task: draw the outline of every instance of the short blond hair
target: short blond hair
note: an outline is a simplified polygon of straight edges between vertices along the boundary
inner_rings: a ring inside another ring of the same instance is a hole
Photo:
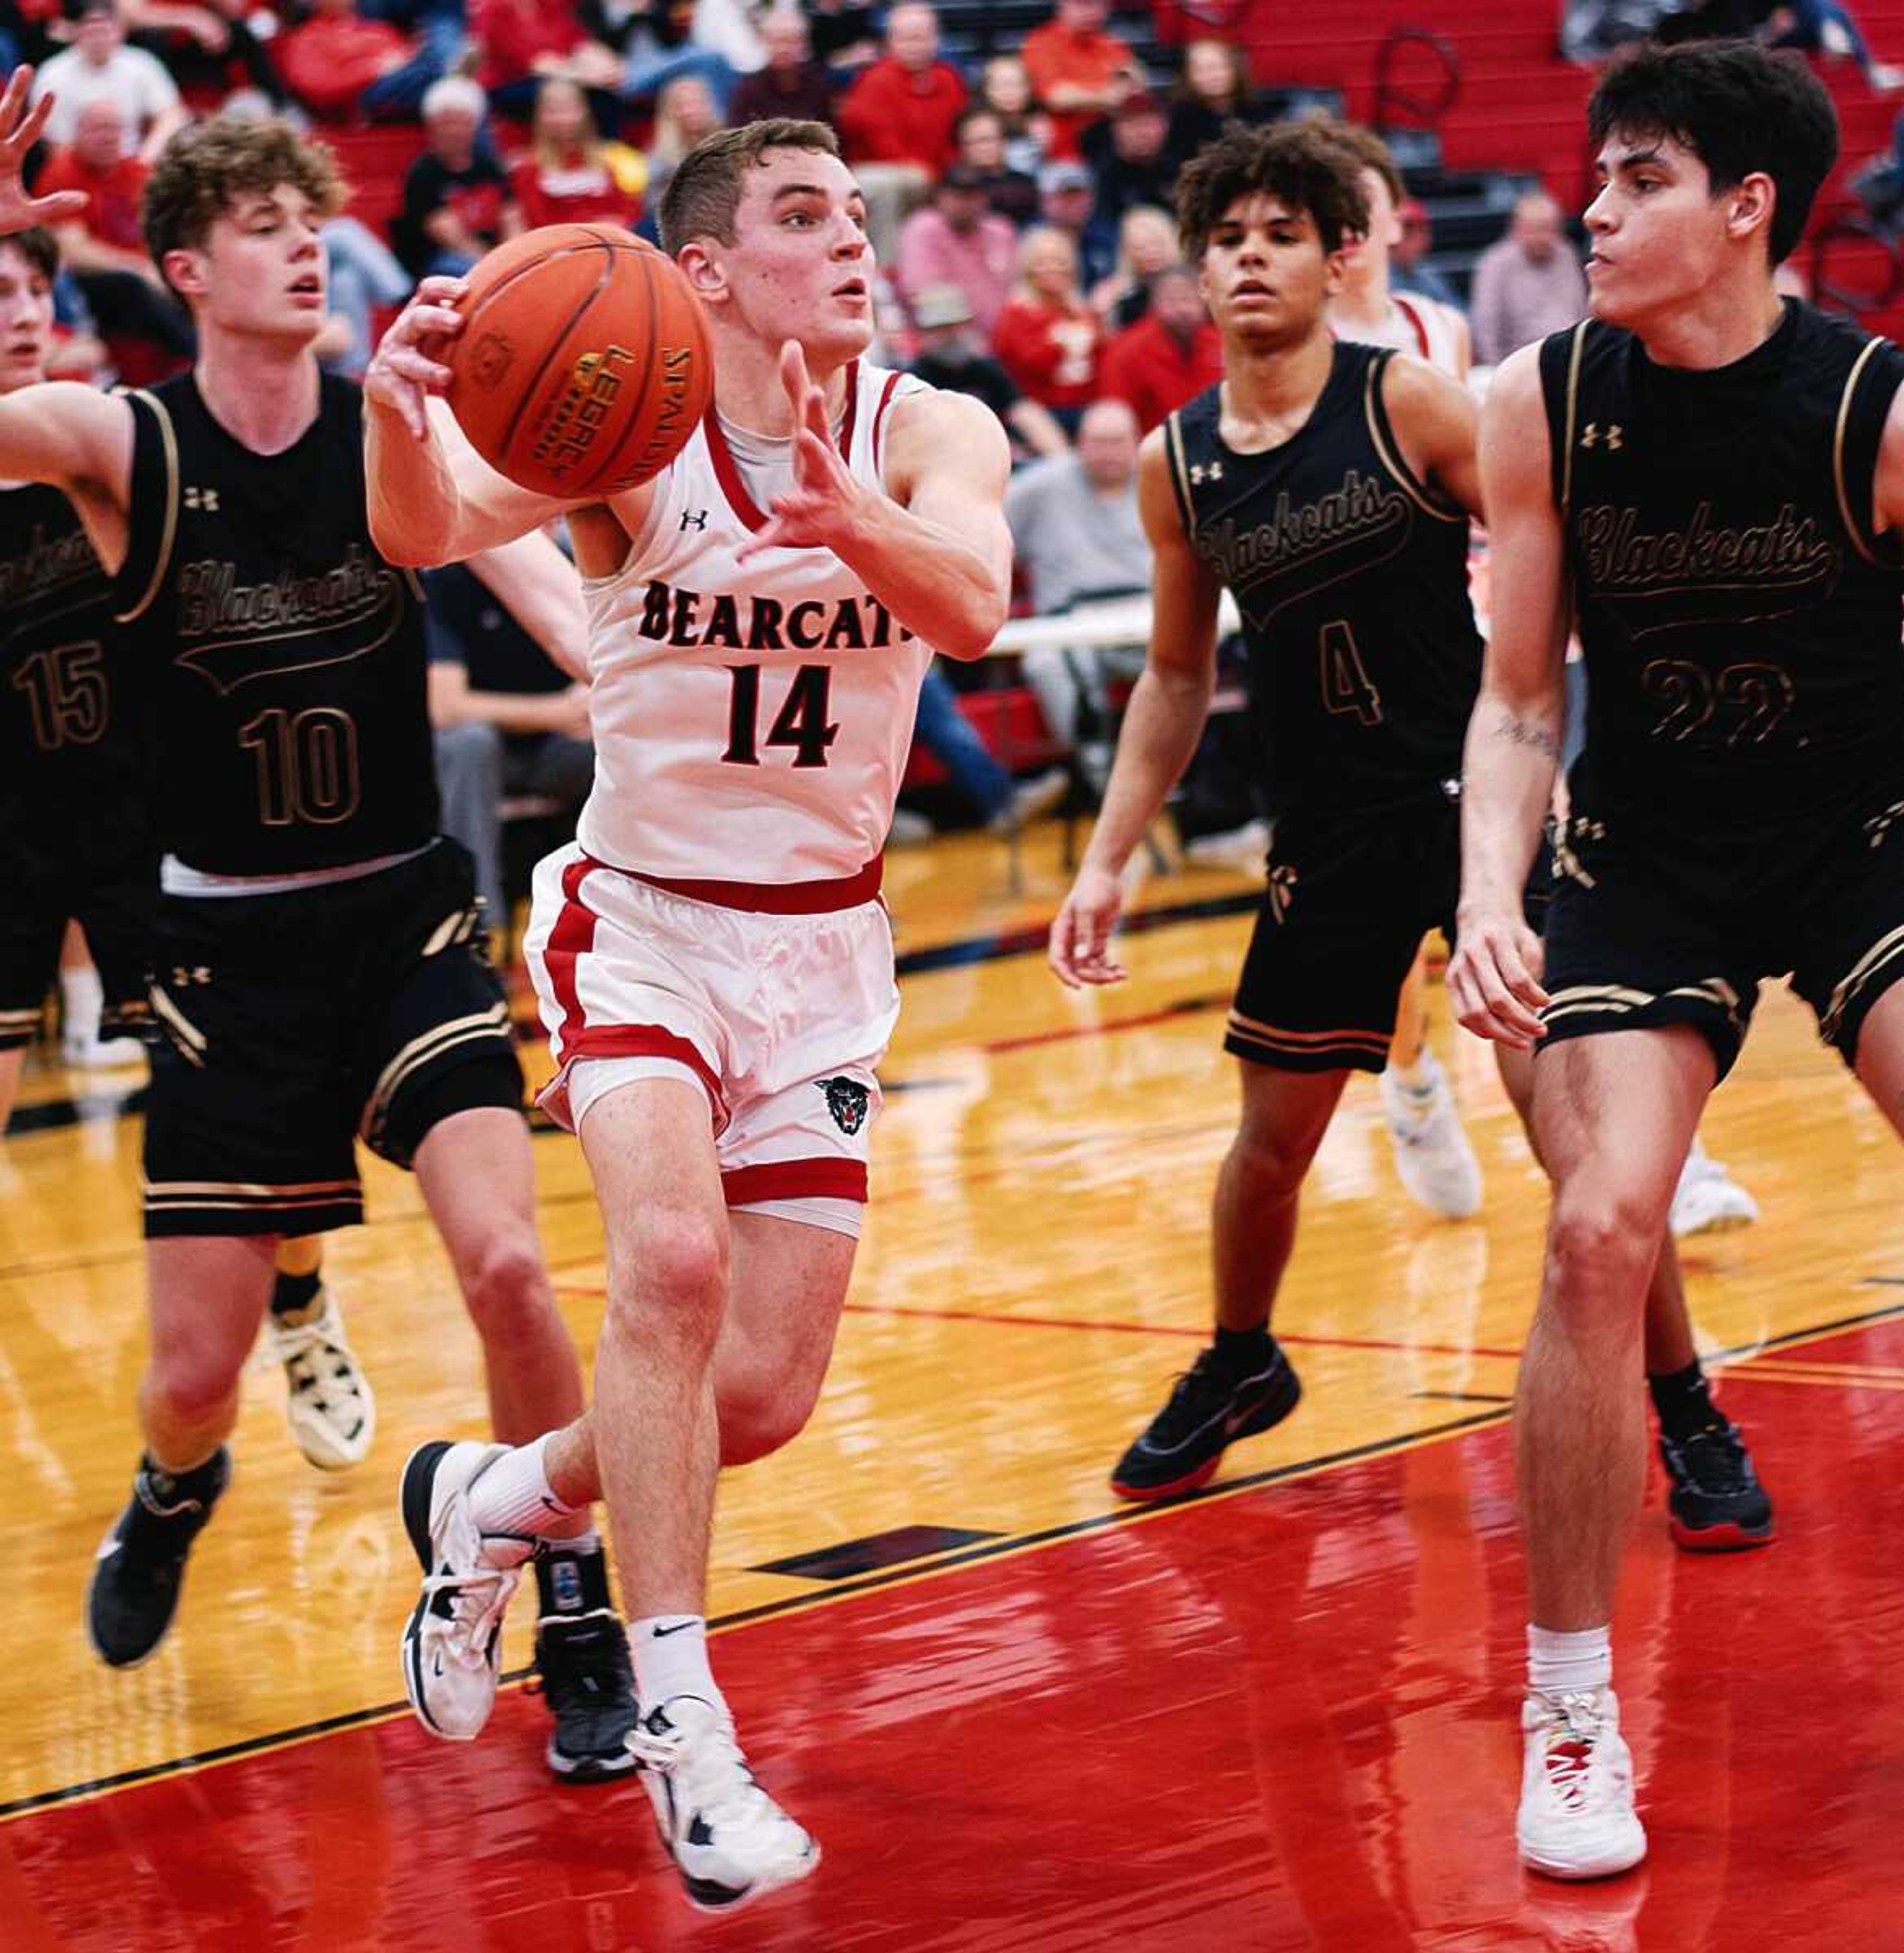
[[[142,228],[151,257],[161,271],[167,252],[202,247],[215,219],[230,211],[237,197],[248,193],[268,193],[287,183],[304,193],[323,218],[329,218],[341,208],[347,193],[330,149],[304,139],[282,120],[223,114],[181,130],[168,141],[144,190],[141,212]]]

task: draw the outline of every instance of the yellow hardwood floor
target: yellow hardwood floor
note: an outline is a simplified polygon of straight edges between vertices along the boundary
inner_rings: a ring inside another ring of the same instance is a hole
[[[1196,1349],[1207,1319],[1207,1202],[1234,1116],[1234,1065],[1220,1050],[1222,1014],[1249,926],[1239,878],[1209,870],[1152,879],[1135,898],[1144,910],[1197,909],[1127,939],[1128,986],[1079,999],[1061,992],[1033,949],[908,974],[864,1245],[828,1387],[812,1427],[791,1450],[725,1482],[718,1522],[711,1609],[718,1614],[825,1597],[826,1583],[756,1570],[770,1561],[916,1523],[1028,1538],[1111,1509],[1106,1471]],[[11,1628],[0,1688],[0,1805],[401,1701],[395,1651],[416,1575],[393,1503],[396,1475],[411,1445],[431,1434],[480,1434],[483,1400],[475,1342],[412,1184],[371,1161],[371,1223],[328,1244],[327,1274],[379,1397],[380,1436],[364,1468],[327,1478],[305,1466],[283,1428],[282,1376],[255,1368],[234,1447],[235,1485],[194,1556],[177,1629],[147,1668],[115,1675],[93,1662],[80,1627],[80,1600],[95,1546],[124,1496],[136,1449],[131,1397],[143,1350],[136,1119],[103,1114],[64,1129],[17,1134],[0,1146],[0,1469],[11,1491]],[[1545,1194],[1482,1046],[1451,1028],[1435,989],[1433,1039],[1449,1063],[1489,1187],[1478,1221],[1439,1223],[1411,1206],[1395,1179],[1372,1079],[1354,1080],[1306,1194],[1301,1241],[1277,1316],[1304,1375],[1305,1401],[1290,1423],[1231,1456],[1232,1472],[1257,1472],[1501,1415],[1533,1290]],[[1692,1246],[1691,1297],[1705,1344],[1730,1350],[1904,1301],[1904,1213],[1896,1143],[1783,991],[1768,996],[1743,1062],[1714,1103],[1705,1137],[1764,1205],[1759,1226]],[[1041,926],[1065,886],[1055,826],[1030,838],[1023,893],[1012,893],[1000,843],[963,837],[891,857],[888,885],[903,955]],[[543,1237],[571,1324],[587,1357],[601,1309],[600,1227],[575,1143],[552,1133],[535,1142]],[[525,1661],[530,1609],[518,1606],[508,1659]],[[55,1070],[30,1080],[31,1098],[63,1096],[69,1081]]]

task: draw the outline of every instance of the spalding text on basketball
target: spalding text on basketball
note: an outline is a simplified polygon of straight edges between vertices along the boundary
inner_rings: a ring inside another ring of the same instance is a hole
[[[687,409],[688,390],[697,349],[687,346],[661,348],[660,409],[651,436],[631,465],[629,478],[639,481],[645,478],[672,456],[681,444],[679,430]]]

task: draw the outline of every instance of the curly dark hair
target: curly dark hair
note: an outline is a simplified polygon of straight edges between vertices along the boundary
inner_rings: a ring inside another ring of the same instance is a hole
[[[1772,265],[1788,257],[1803,233],[1815,198],[1839,155],[1839,128],[1830,96],[1799,54],[1770,52],[1745,42],[1712,41],[1668,46],[1643,45],[1610,64],[1595,90],[1588,108],[1589,133],[1596,146],[1614,133],[1626,139],[1668,138],[1692,152],[1705,164],[1715,197],[1736,187],[1749,174],[1763,173],[1774,182],[1776,198],[1768,239]]]
[[[1320,123],[1251,127],[1232,127],[1199,153],[1180,173],[1176,196],[1178,224],[1186,257],[1195,262],[1204,255],[1211,234],[1236,200],[1258,193],[1273,197],[1292,211],[1308,213],[1328,252],[1339,249],[1345,237],[1364,232],[1370,220],[1367,199],[1358,179],[1361,163]]]
[[[167,252],[202,247],[215,218],[229,211],[237,196],[252,192],[268,193],[287,183],[302,192],[323,217],[334,215],[346,200],[346,190],[329,148],[302,138],[283,121],[224,114],[183,130],[168,142],[144,189],[141,210],[142,227],[149,251],[161,271]]]

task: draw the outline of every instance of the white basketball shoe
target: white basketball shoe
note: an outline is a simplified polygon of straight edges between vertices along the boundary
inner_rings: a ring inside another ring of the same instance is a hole
[[[737,1743],[731,1716],[697,1697],[681,1694],[644,1715],[629,1739],[629,1747],[644,1766],[642,1776],[662,1839],[677,1865],[689,1901],[703,1911],[729,1912],[808,1875],[820,1861],[818,1843],[758,1786]]]
[[[1612,1689],[1604,1688],[1551,1696],[1531,1691],[1523,1703],[1524,1768],[1516,1837],[1521,1861],[1529,1869],[1558,1879],[1585,1879],[1608,1876],[1630,1870],[1646,1855],[1646,1836],[1635,1810],[1631,1755],[1619,1732],[1618,1704]]]
[[[509,1447],[498,1444],[433,1440],[419,1447],[406,1462],[400,1496],[403,1525],[424,1572],[420,1597],[403,1632],[401,1662],[406,1694],[419,1719],[434,1734],[451,1740],[468,1741],[481,1732],[492,1710],[500,1674],[503,1622],[523,1563],[532,1556],[537,1543],[532,1538],[481,1533],[469,1510],[468,1490]]]
[[[287,1419],[293,1437],[308,1462],[321,1470],[340,1470],[355,1466],[366,1456],[375,1432],[375,1403],[370,1385],[346,1340],[340,1312],[327,1290],[319,1289],[317,1306],[305,1320],[288,1322],[268,1310],[265,1333],[267,1350],[284,1368],[287,1382]]]
[[[1391,1069],[1380,1074],[1379,1089],[1398,1177],[1416,1202],[1440,1217],[1455,1219],[1470,1218],[1480,1209],[1483,1193],[1481,1170],[1464,1128],[1445,1074],[1431,1053],[1423,1052],[1420,1066],[1429,1074],[1426,1089],[1409,1088]]]
[[[1706,1153],[1696,1136],[1684,1162],[1671,1208],[1670,1227],[1674,1237],[1682,1239],[1708,1233],[1732,1231],[1754,1224],[1760,1216],[1758,1204],[1749,1192],[1732,1179],[1727,1168]]]

